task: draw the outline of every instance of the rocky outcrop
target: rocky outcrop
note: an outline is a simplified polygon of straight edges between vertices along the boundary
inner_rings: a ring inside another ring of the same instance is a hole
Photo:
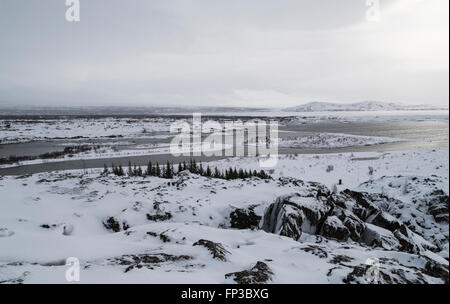
[[[321,193],[319,188],[315,195],[307,196],[298,193],[278,198],[275,203],[271,204],[266,211],[264,217],[264,221],[262,229],[268,232],[286,236],[298,240],[303,232],[311,234],[315,234],[319,232],[322,225],[333,208],[333,204]]]
[[[226,256],[232,253],[226,250],[222,244],[213,242],[208,240],[201,239],[193,244],[193,246],[202,246],[208,249],[208,251],[212,254],[213,258],[223,261],[227,261],[227,260]]]
[[[123,230],[126,230],[130,228],[128,224],[125,222],[120,222],[113,217],[108,217],[103,223],[104,227],[109,230],[111,230],[114,232],[119,232]]]
[[[250,207],[247,209],[240,209],[238,208],[231,212],[230,215],[230,224],[231,228],[242,229],[255,229],[259,228],[259,224],[262,217],[258,215],[254,212],[254,207]]]
[[[322,227],[320,235],[327,237],[327,238],[336,239],[340,241],[347,241],[350,235],[350,231],[348,229],[337,216],[329,216],[325,221]]]
[[[428,227],[435,229],[445,229],[436,222],[445,222],[448,215],[448,198],[443,191],[435,190],[421,197],[413,198],[412,203],[419,202],[416,208],[408,208],[405,213],[404,205],[408,203],[382,193],[372,193],[347,190],[337,193],[332,193],[323,185],[284,178],[279,180],[284,184],[295,184],[299,189],[297,193],[280,197],[266,209],[262,229],[267,232],[289,237],[295,240],[299,240],[302,234],[319,235],[329,239],[345,242],[350,240],[373,247],[378,247],[387,250],[396,250],[414,254],[421,254],[426,251],[440,252],[448,240],[438,238],[440,234],[432,234],[434,238],[429,240],[425,237]],[[431,215],[425,220],[427,212]],[[389,185],[395,185],[389,179]],[[396,189],[401,186],[395,184]],[[424,218],[419,217],[422,213]]]
[[[272,279],[273,273],[266,263],[259,261],[251,269],[245,270],[239,272],[229,273],[225,275],[225,279],[232,279],[239,284],[261,284],[269,282]]]
[[[363,221],[362,221],[355,215],[350,211],[348,211],[338,207],[334,209],[334,214],[340,219],[344,226],[348,229],[349,233],[349,237],[354,241],[357,242],[360,240],[365,229],[365,225]]]
[[[442,190],[432,192],[429,196],[428,205],[429,206],[428,211],[433,216],[436,221],[437,222],[442,223],[440,222],[448,223],[449,221],[449,196],[445,194]]]
[[[394,235],[400,243],[401,246],[399,250],[410,253],[417,254],[421,253],[427,250],[434,252],[438,251],[438,248],[434,245],[427,241],[417,234],[413,232],[405,225],[401,225],[401,227],[394,232]]]
[[[183,255],[179,255],[179,256],[162,253],[156,254],[141,254],[125,255],[106,260],[109,265],[119,265],[126,266],[124,272],[128,272],[134,269],[142,269],[140,268],[154,269],[155,267],[159,267],[164,263],[174,263],[192,260],[192,256]]]
[[[361,242],[369,246],[374,247],[379,247],[383,248],[387,250],[396,250],[400,248],[399,242],[392,232],[386,229],[370,224],[366,224],[366,229],[365,229],[361,239]]]
[[[392,232],[400,228],[401,224],[398,220],[386,212],[380,211],[375,214],[368,219],[367,222],[372,224],[386,229]]]
[[[265,214],[264,219],[264,223],[262,229],[267,232],[289,237],[295,239],[293,240],[297,240],[301,237],[303,220],[299,210],[295,205],[286,204],[279,202],[270,205]]]

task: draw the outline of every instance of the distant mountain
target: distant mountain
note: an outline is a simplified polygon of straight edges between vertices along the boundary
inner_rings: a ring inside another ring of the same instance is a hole
[[[439,109],[443,109],[435,107],[423,105],[419,106],[409,106],[396,103],[390,103],[375,101],[364,101],[355,103],[347,104],[324,102],[311,102],[306,104],[293,107],[285,108],[284,111],[297,112],[309,112],[332,111],[387,111],[402,110]]]

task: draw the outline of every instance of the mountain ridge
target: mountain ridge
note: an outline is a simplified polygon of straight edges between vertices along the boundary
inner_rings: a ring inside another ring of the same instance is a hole
[[[429,110],[440,109],[447,109],[449,108],[442,107],[423,105],[406,105],[398,103],[391,102],[369,101],[365,101],[345,104],[343,103],[323,102],[315,101],[304,104],[292,107],[284,108],[283,111],[300,112],[307,112],[330,111],[378,111],[382,110],[386,111],[403,110],[421,110],[425,109]]]

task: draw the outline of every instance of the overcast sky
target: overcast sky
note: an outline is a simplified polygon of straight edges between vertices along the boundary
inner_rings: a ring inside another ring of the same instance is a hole
[[[350,102],[373,100],[419,104],[447,105],[449,98],[449,14],[449,0],[381,0],[381,22],[366,21],[366,0],[94,0],[81,0],[81,21],[70,23],[65,20],[65,0],[0,0],[0,105],[149,105],[260,106],[284,107],[315,101]]]

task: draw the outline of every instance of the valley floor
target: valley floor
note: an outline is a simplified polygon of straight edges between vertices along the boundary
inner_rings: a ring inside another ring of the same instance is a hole
[[[449,235],[448,225],[449,149],[381,153],[354,153],[311,155],[281,155],[276,168],[266,171],[272,176],[270,180],[255,178],[228,180],[203,177],[186,171],[180,172],[171,179],[152,177],[122,177],[102,173],[102,169],[66,171],[0,178],[0,283],[66,283],[66,258],[75,257],[81,262],[80,283],[368,283],[367,278],[375,278],[380,283],[448,283]],[[257,158],[233,158],[208,163],[212,168],[225,169],[230,167],[259,170]]]

